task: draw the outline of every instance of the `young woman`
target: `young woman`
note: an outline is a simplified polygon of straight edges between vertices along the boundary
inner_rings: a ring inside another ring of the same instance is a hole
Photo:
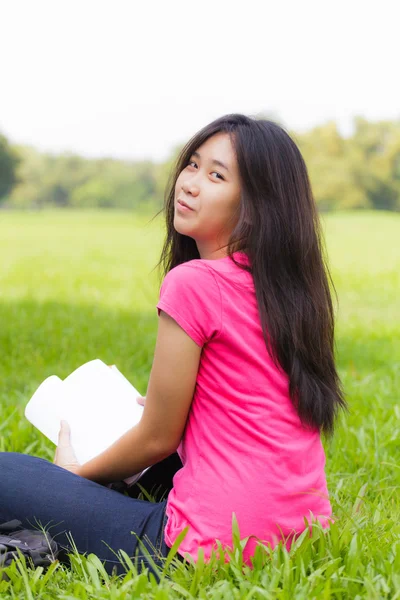
[[[165,208],[167,233],[159,264],[163,264],[164,275],[158,305],[159,324],[152,367],[141,422],[119,439],[113,446],[83,466],[78,466],[70,446],[68,427],[63,424],[54,464],[39,458],[13,453],[0,454],[0,521],[17,518],[26,523],[54,524],[50,532],[67,549],[69,531],[80,552],[95,552],[110,567],[119,562],[106,545],[133,555],[137,545],[136,535],[165,556],[181,531],[189,527],[178,553],[196,558],[201,547],[207,560],[218,539],[227,548],[232,545],[232,517],[236,517],[242,539],[249,537],[243,554],[248,564],[258,540],[273,547],[282,539],[289,548],[294,535],[300,534],[314,518],[328,528],[331,511],[325,475],[325,457],[320,435],[332,435],[338,408],[346,408],[334,358],[334,317],[318,217],[305,164],[298,147],[282,127],[271,121],[233,113],[219,118],[198,132],[181,150],[166,190]],[[181,459],[168,498],[157,504],[122,495],[106,486],[154,464],[163,465],[177,453]]]

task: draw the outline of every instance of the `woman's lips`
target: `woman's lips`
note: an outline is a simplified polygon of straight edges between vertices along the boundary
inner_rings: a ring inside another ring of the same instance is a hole
[[[193,209],[185,204],[178,200],[177,203],[177,209],[178,209],[183,212],[193,211],[195,209]]]

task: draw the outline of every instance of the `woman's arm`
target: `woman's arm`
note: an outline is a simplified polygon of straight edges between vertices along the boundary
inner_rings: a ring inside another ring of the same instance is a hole
[[[161,460],[174,452],[180,443],[186,423],[194,392],[202,348],[198,346],[186,332],[165,312],[161,310],[153,362],[146,394],[146,400],[141,420],[110,447],[98,456],[78,468],[78,474],[84,477],[100,483],[108,483],[126,478]]]

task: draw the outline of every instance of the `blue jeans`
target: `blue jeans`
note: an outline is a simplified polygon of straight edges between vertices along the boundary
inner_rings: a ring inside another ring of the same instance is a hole
[[[124,573],[124,568],[115,553],[122,548],[131,558],[140,572],[142,564],[155,574],[133,531],[139,537],[157,565],[162,567],[162,558],[167,556],[169,549],[164,540],[166,499],[160,502],[152,502],[131,497],[74,474],[44,459],[14,452],[0,452],[0,523],[15,519],[20,520],[25,528],[37,528],[38,524],[44,527],[55,540],[61,549],[60,560],[68,560],[66,554],[74,550],[70,540],[71,536],[79,553],[94,553],[103,561],[107,572]]]

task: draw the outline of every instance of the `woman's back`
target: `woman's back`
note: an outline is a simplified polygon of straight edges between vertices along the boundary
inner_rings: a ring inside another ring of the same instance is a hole
[[[168,497],[165,536],[167,544],[171,546],[182,529],[189,524],[189,530],[178,551],[183,555],[186,551],[196,559],[199,547],[203,547],[207,558],[217,539],[229,546],[232,542],[232,512],[237,517],[241,538],[251,535],[274,545],[281,539],[304,530],[304,518],[318,517],[324,527],[331,512],[325,476],[325,456],[318,431],[304,428],[290,399],[287,375],[275,366],[267,351],[262,332],[252,275],[238,267],[228,256],[217,260],[195,259],[173,268],[165,277],[157,306],[174,318],[198,345],[203,347],[193,399],[183,438],[178,450],[184,466],[174,477],[174,486]],[[251,538],[245,548],[245,559],[253,554],[256,538]],[[236,251],[233,256],[239,262],[249,263],[247,254]]]

